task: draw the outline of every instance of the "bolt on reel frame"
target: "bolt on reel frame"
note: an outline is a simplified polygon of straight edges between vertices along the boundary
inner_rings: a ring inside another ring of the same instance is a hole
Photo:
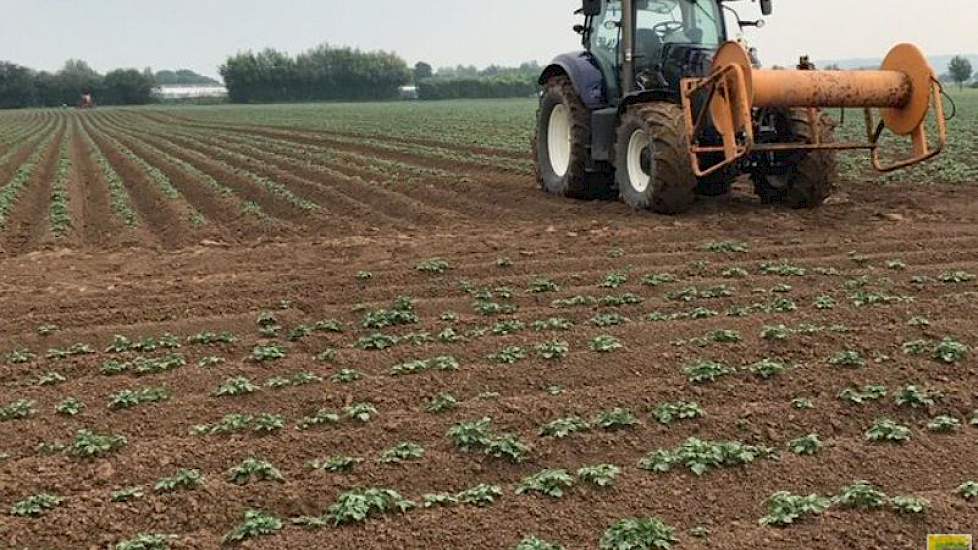
[[[724,169],[754,152],[776,152],[810,150],[869,150],[874,169],[884,173],[908,167],[936,157],[947,145],[947,126],[939,81],[920,49],[911,44],[901,44],[892,49],[879,71],[766,70],[753,68],[748,52],[738,42],[728,42],[719,49],[715,57],[711,74],[704,78],[683,79],[681,86],[690,157],[696,177],[704,177]],[[755,141],[753,114],[755,108],[807,108],[813,143],[759,143]],[[865,108],[867,142],[822,143],[818,108]],[[897,135],[912,138],[911,157],[885,165],[880,157],[880,139],[885,128]],[[722,145],[700,145],[710,121],[722,138]],[[925,125],[932,109],[936,120],[938,139],[934,148],[929,142]],[[701,155],[715,155],[723,153],[723,160],[703,169]],[[880,110],[880,122],[876,121],[874,109]]]

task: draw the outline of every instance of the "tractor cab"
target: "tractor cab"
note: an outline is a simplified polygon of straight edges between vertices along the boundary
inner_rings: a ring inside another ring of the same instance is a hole
[[[670,91],[678,95],[681,78],[691,76],[703,76],[709,73],[714,52],[726,40],[727,34],[722,12],[717,2],[701,0],[641,0],[634,2],[633,25],[625,14],[622,0],[609,0],[601,3],[586,19],[582,29],[584,46],[603,75],[607,87],[605,99],[609,105],[617,105],[621,97],[637,90],[651,90]],[[625,41],[634,40],[633,54],[629,60],[622,54]],[[628,28],[634,28],[634,36],[628,36]]]

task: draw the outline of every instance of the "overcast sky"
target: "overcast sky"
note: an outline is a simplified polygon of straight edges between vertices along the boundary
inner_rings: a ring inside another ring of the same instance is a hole
[[[0,58],[39,69],[56,70],[68,57],[82,58],[101,71],[119,67],[188,68],[213,76],[228,53],[271,46],[294,54],[323,42],[396,51],[411,64],[422,59],[436,66],[463,64],[515,64],[529,60],[548,61],[553,55],[579,47],[570,27],[580,19],[570,14],[581,2],[569,0],[0,0]],[[978,53],[978,2],[971,0],[774,0],[775,12],[764,29],[747,31],[748,41],[760,48],[764,63],[790,64],[805,52],[820,60],[860,57],[882,57],[895,42],[916,41],[929,54]],[[750,1],[733,2],[745,18],[758,16],[758,8]]]

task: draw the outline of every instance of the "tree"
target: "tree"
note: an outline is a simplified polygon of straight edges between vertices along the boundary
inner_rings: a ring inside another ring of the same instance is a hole
[[[953,81],[959,85],[959,88],[963,88],[963,83],[967,81],[971,78],[973,70],[971,63],[967,58],[960,56],[956,56],[949,62],[949,73]]]
[[[381,51],[367,52],[324,44],[293,57],[270,49],[257,53],[243,52],[229,58],[220,70],[232,102],[241,103],[253,102],[390,99],[397,96],[399,86],[411,80],[412,72],[404,61],[395,54]]]
[[[37,91],[34,85],[34,76],[30,69],[9,62],[0,62],[0,109],[21,108],[35,105],[37,101]]]
[[[416,84],[420,82],[425,79],[432,77],[434,73],[433,68],[430,64],[423,62],[418,62],[414,67],[414,83]]]
[[[103,78],[84,61],[75,59],[67,60],[62,69],[57,74],[58,94],[60,98],[59,103],[72,105],[77,103],[83,94],[92,94],[96,96],[96,101],[99,101],[98,96],[102,93]]]
[[[100,101],[107,104],[122,105],[133,105],[146,104],[152,102],[152,92],[156,82],[151,72],[147,74],[134,69],[117,69],[105,75],[103,82],[103,92]]]

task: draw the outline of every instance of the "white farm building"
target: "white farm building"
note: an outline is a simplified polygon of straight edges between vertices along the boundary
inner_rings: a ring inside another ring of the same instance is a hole
[[[184,85],[164,85],[154,88],[153,95],[160,100],[185,100],[215,98],[225,98],[229,95],[226,87],[217,85],[202,85],[198,86]]]

